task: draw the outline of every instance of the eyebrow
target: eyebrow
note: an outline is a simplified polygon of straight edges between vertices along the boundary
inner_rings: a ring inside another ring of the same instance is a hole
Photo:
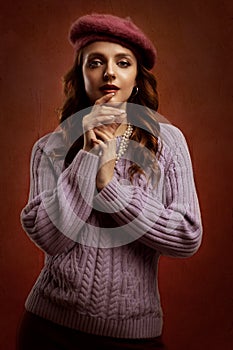
[[[90,59],[94,57],[98,57],[105,58],[105,55],[99,52],[93,52],[88,55],[87,56],[88,59]],[[114,56],[117,58],[122,58],[124,57],[133,59],[133,55],[130,55],[132,54],[121,52],[123,53],[119,53]]]

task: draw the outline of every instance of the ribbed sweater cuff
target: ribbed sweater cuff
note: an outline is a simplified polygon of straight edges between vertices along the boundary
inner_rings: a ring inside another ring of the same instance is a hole
[[[99,157],[83,150],[80,150],[76,157],[74,159],[72,165],[72,173],[79,174],[80,177],[96,178],[96,175],[98,165]]]
[[[122,187],[114,177],[109,184],[104,188],[96,195],[94,199],[96,204],[99,205],[103,209],[107,211],[113,212],[117,212],[125,209],[131,201],[133,195],[132,190],[133,192],[133,187],[127,186]]]

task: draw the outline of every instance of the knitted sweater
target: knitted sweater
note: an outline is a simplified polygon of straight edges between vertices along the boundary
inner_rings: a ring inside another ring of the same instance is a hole
[[[69,167],[63,170],[63,160],[52,156],[54,149],[60,149],[63,145],[62,135],[60,131],[45,136],[34,145],[31,161],[31,182],[29,202],[21,212],[21,221],[24,229],[30,237],[45,253],[45,264],[26,301],[26,310],[62,325],[93,334],[125,338],[145,338],[159,336],[162,331],[162,313],[157,282],[158,261],[161,254],[176,257],[188,257],[196,252],[201,242],[202,231],[199,207],[194,181],[191,162],[185,138],[178,128],[168,124],[161,124],[160,136],[163,144],[158,159],[160,174],[159,180],[156,185],[142,174],[136,174],[130,183],[128,171],[130,160],[126,157],[120,159],[115,168],[114,176],[108,185],[98,193],[95,189],[95,181],[98,168],[98,156],[80,150]]]

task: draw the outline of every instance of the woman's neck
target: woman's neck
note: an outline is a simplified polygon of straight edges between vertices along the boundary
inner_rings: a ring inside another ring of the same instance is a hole
[[[127,128],[127,124],[125,122],[121,124],[120,124],[116,130],[115,132],[115,136],[122,136]]]

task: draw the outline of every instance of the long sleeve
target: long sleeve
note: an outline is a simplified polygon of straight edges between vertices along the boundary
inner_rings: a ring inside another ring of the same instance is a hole
[[[45,143],[40,141],[35,144],[32,151],[31,162],[30,194],[28,203],[21,213],[21,222],[24,229],[36,244],[49,255],[54,255],[60,253],[66,249],[70,249],[77,242],[76,238],[82,227],[90,215],[92,208],[92,201],[95,188],[95,180],[98,163],[98,157],[85,152],[81,150],[76,156],[71,165],[65,170],[58,175],[55,169],[53,163],[48,155],[44,150]]]
[[[176,127],[170,127],[170,133],[172,133],[172,137],[176,142],[169,145],[172,155],[168,168],[164,175],[162,188],[160,185],[162,194],[152,190],[149,186],[126,185],[122,184],[114,177],[110,183],[95,197],[96,206],[109,213],[112,217],[126,232],[146,245],[166,255],[182,257],[190,256],[196,252],[201,242],[202,232],[201,218],[199,209],[199,205],[194,182],[192,166],[188,149],[184,136]]]

